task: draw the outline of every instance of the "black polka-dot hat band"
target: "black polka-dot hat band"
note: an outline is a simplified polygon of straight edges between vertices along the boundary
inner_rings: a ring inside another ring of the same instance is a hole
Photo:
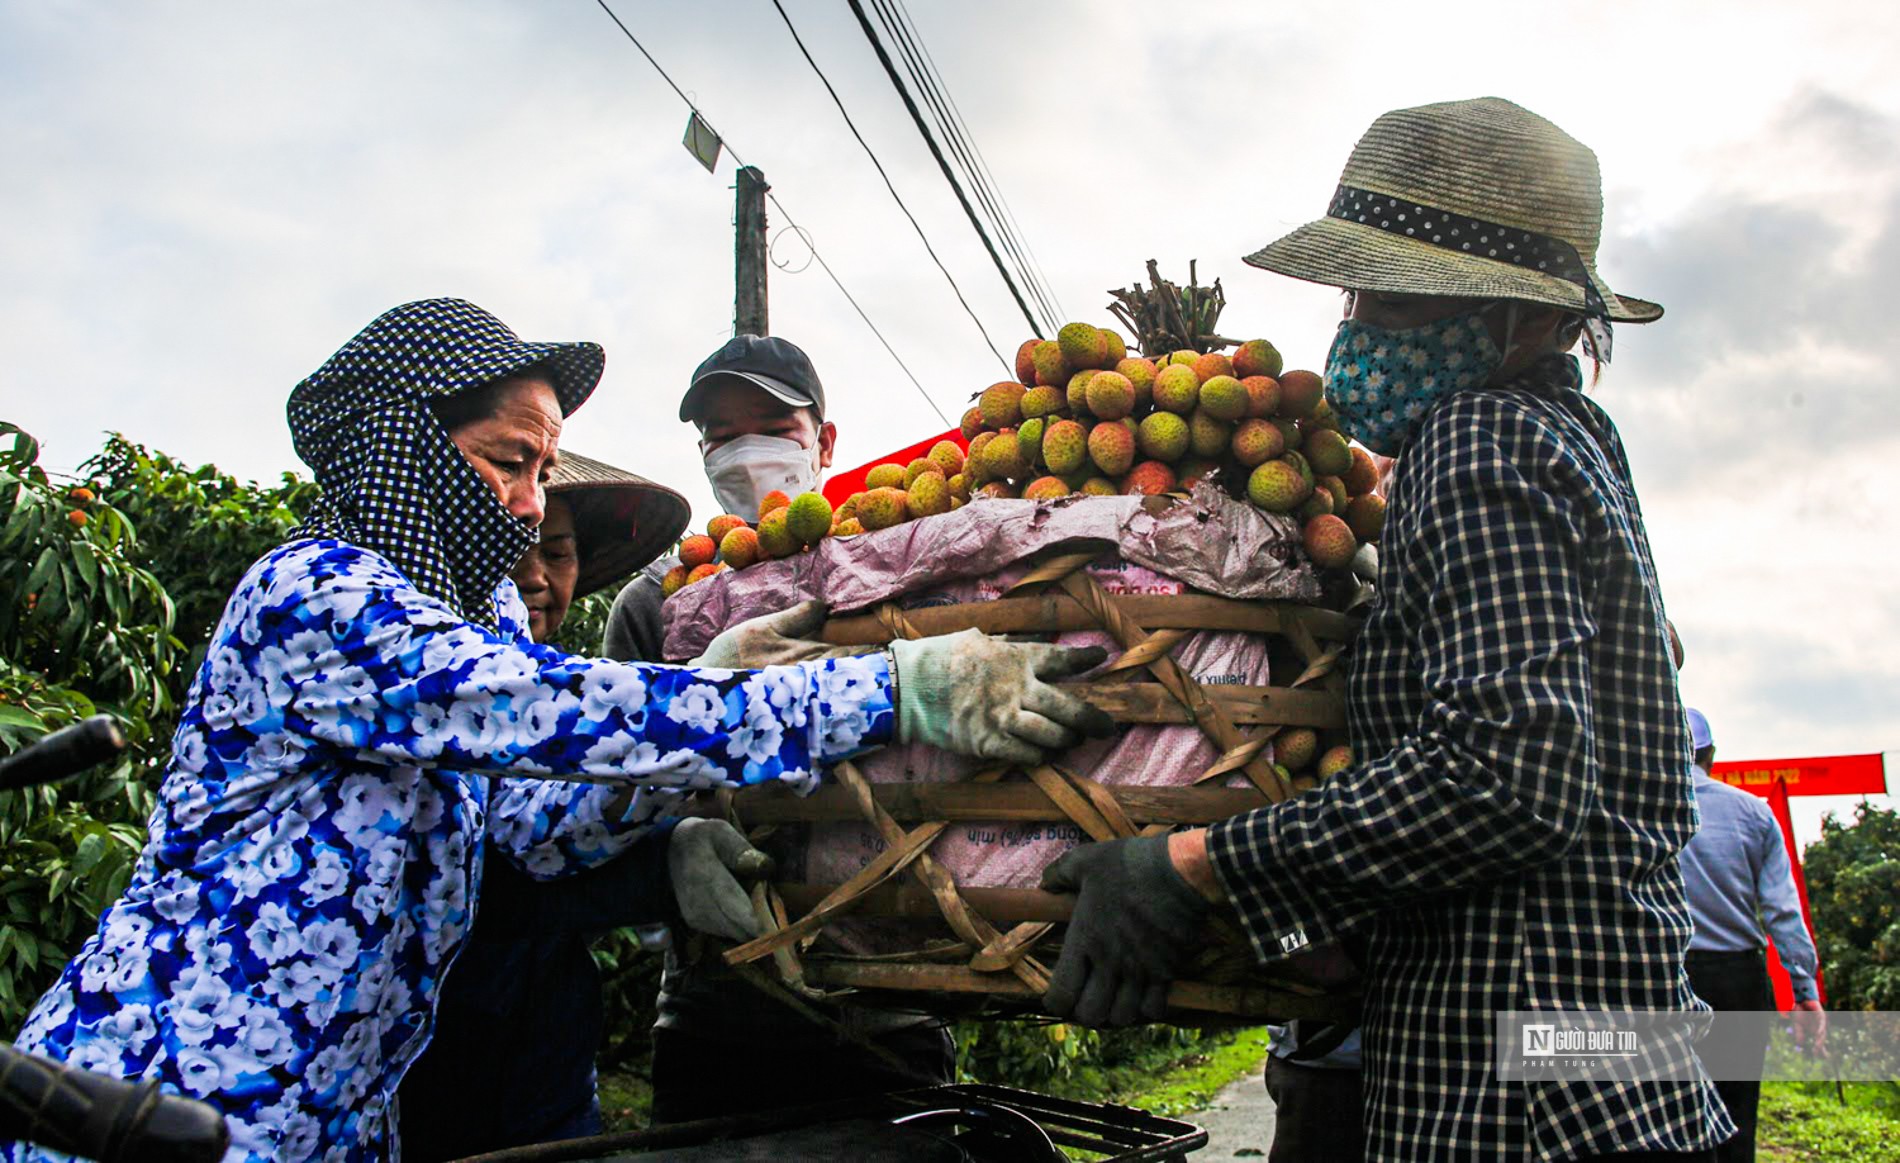
[[[1606,350],[1609,321],[1643,323],[1662,316],[1658,304],[1613,293],[1594,268],[1602,220],[1601,180],[1595,153],[1548,121],[1502,98],[1483,98],[1393,111],[1378,118],[1353,149],[1327,214],[1246,257],[1249,264],[1296,278],[1348,289],[1517,300],[1563,307],[1585,316]]]

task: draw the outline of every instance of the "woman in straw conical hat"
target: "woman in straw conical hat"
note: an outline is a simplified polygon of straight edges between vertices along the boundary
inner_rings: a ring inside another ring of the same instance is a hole
[[[1684,711],[1678,696],[1655,572],[1620,439],[1606,412],[1586,396],[1573,346],[1607,362],[1614,324],[1654,321],[1661,307],[1614,293],[1595,269],[1602,205],[1596,156],[1553,124],[1505,100],[1479,99],[1395,111],[1379,117],[1354,148],[1326,215],[1247,257],[1254,266],[1348,291],[1348,309],[1327,359],[1325,392],[1343,431],[1375,452],[1396,457],[1373,608],[1352,656],[1348,709],[1356,765],[1298,798],[1200,830],[1088,847],[1051,867],[1050,884],[1081,894],[1048,1003],[1088,1022],[1158,1016],[1178,954],[1211,901],[1230,905],[1263,960],[1342,940],[1356,953],[1366,978],[1364,1123],[1368,1158],[1392,1159],[1700,1157],[1734,1132],[1708,1081],[1500,1081],[1498,1013],[1509,1011],[1701,1010],[1682,969],[1691,927],[1676,857],[1696,828]],[[1654,1031],[1647,1046],[1697,1078],[1683,1038]]]

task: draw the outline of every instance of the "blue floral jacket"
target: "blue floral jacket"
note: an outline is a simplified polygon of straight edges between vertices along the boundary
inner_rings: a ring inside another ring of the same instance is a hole
[[[809,790],[823,764],[888,740],[894,723],[883,658],[846,658],[750,672],[591,661],[532,644],[512,582],[500,587],[501,631],[491,636],[417,590],[383,557],[337,540],[301,540],[278,548],[254,566],[235,590],[194,685],[130,887],[28,1018],[20,1047],[110,1075],[151,1078],[222,1108],[233,1132],[232,1160],[366,1159],[394,1155],[393,1102],[401,1076],[430,1038],[436,994],[472,922],[485,837],[532,876],[547,880],[617,855],[686,789],[781,780]],[[598,784],[535,779],[554,772],[583,775]],[[39,1157],[18,1145],[0,1152],[10,1161]]]

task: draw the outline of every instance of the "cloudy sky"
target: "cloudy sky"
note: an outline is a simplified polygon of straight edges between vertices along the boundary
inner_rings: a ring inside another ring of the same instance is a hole
[[[1712,716],[1726,758],[1900,749],[1900,509],[1885,496],[1900,455],[1900,378],[1885,343],[1900,285],[1900,75],[1891,67],[1900,11],[1861,3],[1346,4],[912,1],[910,12],[1068,317],[1107,324],[1105,289],[1135,281],[1150,257],[1178,276],[1191,258],[1229,292],[1224,331],[1269,337],[1298,365],[1321,363],[1339,308],[1337,294],[1245,268],[1238,257],[1323,210],[1351,142],[1381,110],[1478,94],[1507,96],[1553,119],[1600,153],[1608,203],[1601,267],[1612,286],[1668,306],[1660,324],[1625,328],[1597,395],[1623,426],[1672,615],[1689,643],[1686,694]],[[42,437],[53,465],[76,466],[107,430],[260,479],[297,466],[281,416],[287,390],[379,311],[410,298],[455,294],[488,306],[528,337],[600,340],[610,354],[604,386],[570,424],[566,444],[681,487],[703,518],[712,505],[676,401],[693,366],[730,334],[732,160],[709,176],[679,145],[688,110],[591,0],[357,0],[114,4],[0,0],[0,413]],[[766,0],[612,0],[614,9],[748,163],[754,164],[946,414],[1000,371]],[[787,9],[994,339],[1008,353],[1028,333],[843,2],[785,0]],[[841,467],[939,429],[924,400],[817,268],[772,276],[772,326],[814,355],[841,429]],[[788,235],[776,252],[795,267],[804,252]]]

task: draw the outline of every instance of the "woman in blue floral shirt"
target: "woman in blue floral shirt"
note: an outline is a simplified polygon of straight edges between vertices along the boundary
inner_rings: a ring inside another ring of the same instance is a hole
[[[594,344],[526,344],[488,313],[455,299],[399,306],[376,320],[293,392],[288,412],[297,447],[324,489],[302,535],[256,562],[234,592],[192,689],[133,881],[27,1021],[19,1046],[103,1074],[149,1078],[220,1107],[232,1131],[231,1159],[361,1159],[394,1156],[393,1099],[403,1072],[429,1040],[436,994],[473,919],[485,837],[532,876],[547,879],[603,862],[632,845],[684,790],[779,781],[810,789],[826,763],[901,736],[997,759],[1063,745],[1103,724],[1087,706],[1042,682],[1099,659],[965,636],[901,644],[888,655],[823,659],[756,671],[614,663],[576,658],[533,644],[509,570],[532,543],[562,421],[598,383],[604,357]],[[16,1145],[6,1159],[37,1157]]]

